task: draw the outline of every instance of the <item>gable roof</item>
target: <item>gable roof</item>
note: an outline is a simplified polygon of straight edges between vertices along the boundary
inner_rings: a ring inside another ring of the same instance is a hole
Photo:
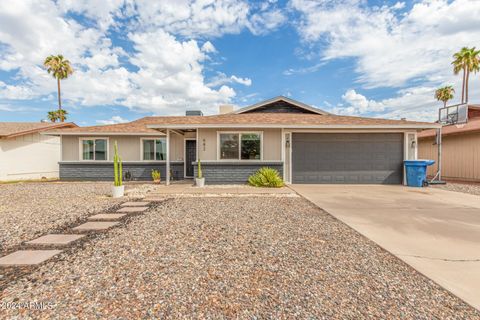
[[[301,109],[306,110],[312,113],[324,115],[331,114],[323,110],[316,108],[310,106],[301,102],[282,96],[278,96],[271,99],[266,100],[250,106],[242,108],[232,113],[239,114],[246,113],[265,106],[274,103],[283,101],[296,107]]]
[[[23,135],[44,131],[53,129],[66,128],[78,127],[75,123],[71,122],[65,123],[56,123],[34,122],[0,122],[0,138],[11,138]]]
[[[264,127],[277,128],[317,128],[336,129],[340,128],[357,129],[423,129],[440,127],[434,123],[359,117],[347,116],[309,114],[291,113],[251,113],[239,114],[231,113],[227,114],[208,116],[158,116],[146,117],[127,123],[99,126],[81,127],[50,131],[46,134],[73,135],[79,135],[83,134],[88,135],[98,134],[115,135],[162,135],[157,129],[184,129],[207,128],[260,128]]]

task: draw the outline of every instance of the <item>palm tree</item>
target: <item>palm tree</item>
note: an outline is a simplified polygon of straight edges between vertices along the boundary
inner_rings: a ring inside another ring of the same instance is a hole
[[[48,73],[52,73],[53,77],[57,79],[58,97],[58,107],[59,111],[62,110],[61,99],[60,80],[68,78],[69,75],[73,74],[73,69],[70,64],[69,60],[64,59],[63,55],[50,55],[44,60],[44,65],[47,69]],[[64,122],[65,118],[63,113],[59,113],[61,123]]]
[[[458,74],[461,70],[463,74],[462,85],[462,103],[468,103],[468,92],[469,78],[470,72],[476,73],[480,68],[480,63],[479,58],[480,50],[478,50],[474,47],[470,48],[464,47],[461,50],[453,55],[454,59],[452,63],[454,70],[454,74]]]
[[[452,62],[454,74],[456,75],[460,73],[461,70],[463,72],[462,79],[462,94],[461,103],[464,103],[465,91],[466,71],[466,67],[464,59],[466,51],[468,51],[468,47],[463,47],[461,50],[453,55],[454,61]]]
[[[54,123],[58,120],[58,117],[57,110],[53,110],[55,111],[49,111],[47,116],[48,120],[49,120]]]
[[[48,120],[52,121],[50,122],[55,122],[60,119],[66,120],[67,118],[68,113],[66,110],[62,109],[59,110],[49,111],[47,115]]]
[[[56,111],[57,115],[58,118],[62,119],[62,122],[67,119],[68,112],[64,109],[60,109]]]
[[[475,47],[472,48],[471,57],[471,64],[470,68],[473,73],[475,74],[480,71],[480,50],[475,50]],[[467,92],[467,103],[468,101],[468,90]],[[467,89],[468,87],[468,81],[467,83]]]
[[[445,86],[440,88],[435,91],[435,97],[438,101],[442,101],[444,103],[444,107],[446,107],[448,101],[454,98],[453,94],[455,91],[453,87],[454,86]]]

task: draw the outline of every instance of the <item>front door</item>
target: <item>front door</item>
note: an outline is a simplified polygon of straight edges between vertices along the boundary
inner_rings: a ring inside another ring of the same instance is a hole
[[[194,175],[194,171],[193,162],[196,161],[196,140],[186,140],[185,143],[185,149],[186,147],[185,154],[185,176],[188,177],[193,177]]]

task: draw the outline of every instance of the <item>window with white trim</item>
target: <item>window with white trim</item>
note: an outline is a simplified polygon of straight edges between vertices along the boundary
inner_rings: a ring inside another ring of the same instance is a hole
[[[100,161],[104,161],[108,159],[108,142],[106,138],[93,138],[91,139],[87,138],[83,139],[82,137],[81,142],[81,159],[83,160]]]
[[[261,160],[262,158],[261,152],[262,152],[262,133],[254,133],[246,132],[244,133],[219,133],[219,160]]]
[[[154,139],[142,139],[142,160],[147,161],[162,160],[166,160],[167,155],[166,144],[166,138],[156,138]]]

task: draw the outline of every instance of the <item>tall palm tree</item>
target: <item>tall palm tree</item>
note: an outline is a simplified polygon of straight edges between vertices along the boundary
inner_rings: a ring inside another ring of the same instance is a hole
[[[59,111],[62,110],[61,99],[60,80],[68,78],[69,75],[73,74],[73,69],[69,61],[69,60],[64,59],[63,55],[50,55],[44,60],[44,65],[47,69],[48,73],[52,73],[53,77],[57,79],[58,97],[58,105]],[[64,122],[65,118],[63,113],[59,113],[61,123]]]
[[[448,101],[454,98],[453,94],[455,91],[453,87],[454,86],[445,86],[440,88],[435,91],[435,97],[438,101],[442,101],[444,103],[444,107],[446,107]]]
[[[461,70],[462,72],[462,90],[461,103],[464,103],[465,97],[465,92],[466,70],[466,65],[464,60],[466,52],[468,49],[467,47],[463,47],[461,50],[453,55],[454,61],[452,62],[454,74],[456,75],[460,73]]]
[[[454,74],[458,74],[461,70],[463,74],[462,87],[462,103],[468,103],[469,76],[471,72],[476,73],[480,68],[480,63],[479,58],[480,50],[476,50],[476,47],[469,48],[464,46],[461,50],[453,55],[454,59],[452,63],[454,70]]]
[[[475,50],[475,47],[473,47],[471,53],[471,67],[470,65],[471,72],[473,72],[475,74],[480,71],[480,50]],[[467,95],[467,103],[468,101],[468,93]],[[468,87],[468,82],[467,85]]]

